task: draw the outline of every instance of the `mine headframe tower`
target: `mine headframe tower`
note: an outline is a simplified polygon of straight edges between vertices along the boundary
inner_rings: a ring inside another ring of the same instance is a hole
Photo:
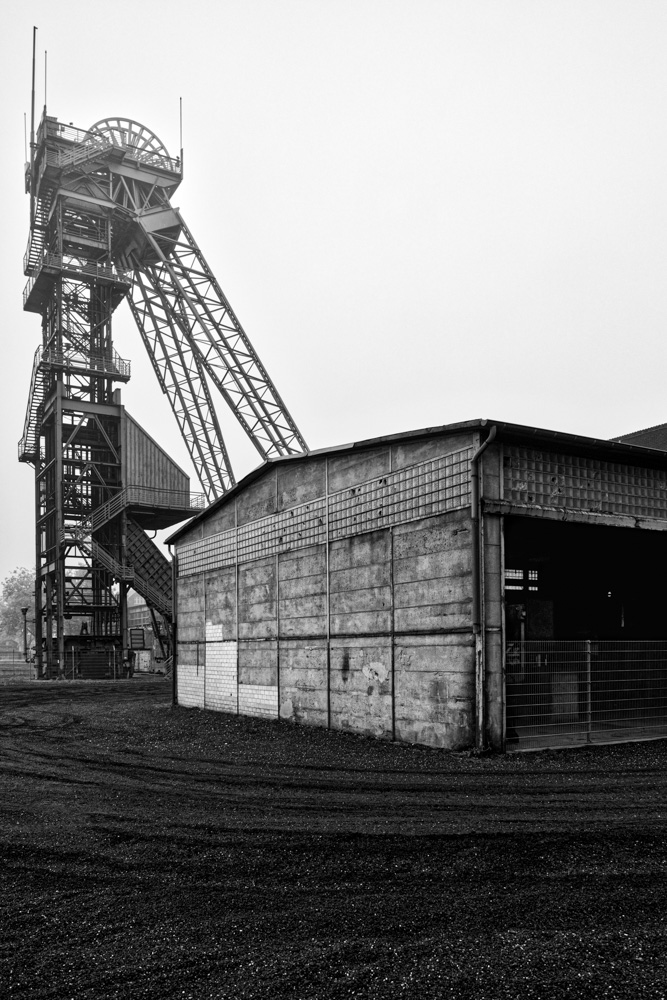
[[[40,676],[68,672],[70,651],[72,672],[127,645],[127,589],[132,586],[168,624],[172,618],[170,566],[143,530],[168,527],[226,492],[235,482],[214,403],[217,392],[225,400],[263,459],[307,450],[304,441],[171,198],[182,179],[182,156],[173,160],[155,134],[130,119],[104,119],[85,131],[59,122],[44,112],[26,168],[26,189],[30,196],[30,235],[23,265],[29,280],[24,292],[24,309],[42,316],[42,341],[36,352],[19,460],[34,465],[36,520],[35,652]],[[188,477],[138,425],[121,405],[119,385],[130,380],[130,365],[115,352],[112,339],[112,313],[127,298],[162,391],[167,395],[204,493],[191,497]]]

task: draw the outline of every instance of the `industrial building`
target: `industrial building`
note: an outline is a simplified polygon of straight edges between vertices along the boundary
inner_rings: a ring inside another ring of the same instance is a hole
[[[176,560],[177,665],[174,688],[178,704],[347,730],[438,747],[532,748],[667,735],[667,645],[663,611],[667,586],[655,569],[667,556],[667,460],[656,443],[657,430],[630,435],[634,442],[598,440],[506,423],[480,420],[374,439],[324,451],[268,461],[170,537]]]
[[[35,127],[34,60],[29,159],[24,176],[31,209],[23,307],[40,318],[41,342],[36,348],[18,459],[33,468],[35,489],[35,646],[38,677],[118,676],[132,653],[156,642],[166,670],[175,658],[174,691],[179,704],[331,727],[438,747],[532,748],[667,734],[667,649],[662,614],[666,588],[655,568],[663,565],[667,508],[664,426],[607,442],[481,419],[311,453],[180,213],[170,202],[183,179],[183,151],[173,158],[155,133],[130,118],[110,117],[81,130],[44,113]],[[119,386],[130,380],[130,364],[113,349],[114,310],[128,301],[143,346],[171,408],[203,493],[191,495],[189,477],[126,411]],[[215,407],[224,401],[264,463],[237,485]],[[147,533],[191,519],[171,537],[176,557],[171,564]],[[142,596],[146,610],[132,612],[131,590]],[[145,639],[148,614],[153,640]]]

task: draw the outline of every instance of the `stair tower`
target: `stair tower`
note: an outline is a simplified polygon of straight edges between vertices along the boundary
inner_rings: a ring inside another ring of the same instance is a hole
[[[151,130],[127,118],[107,118],[84,130],[60,123],[45,110],[26,167],[26,190],[30,195],[30,235],[23,264],[27,278],[23,309],[41,316],[42,342],[35,354],[23,435],[19,443],[19,460],[34,465],[36,521],[36,651],[40,676],[65,672],[66,652],[78,634],[82,644],[108,643],[120,650],[127,645],[127,588],[139,591],[154,612],[171,621],[170,566],[145,532],[181,521],[235,484],[214,401],[224,399],[263,459],[307,450],[302,437],[171,198],[182,179],[182,155],[174,160]],[[113,312],[126,297],[162,391],[166,394],[204,492],[192,498],[188,477],[123,409],[118,386],[130,380],[130,363],[117,355],[112,340]]]

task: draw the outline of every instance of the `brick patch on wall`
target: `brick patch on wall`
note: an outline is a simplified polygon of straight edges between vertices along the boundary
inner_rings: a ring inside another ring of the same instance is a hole
[[[240,684],[239,690],[238,712],[243,715],[270,718],[278,718],[278,687],[274,685],[268,686],[260,685]]]
[[[223,640],[223,626],[207,622],[206,627],[207,652],[206,665],[205,709],[237,713],[238,709],[237,689],[238,685],[238,643],[234,640]]]
[[[200,666],[179,664],[177,677],[178,689],[178,704],[184,707],[204,708],[204,667]]]

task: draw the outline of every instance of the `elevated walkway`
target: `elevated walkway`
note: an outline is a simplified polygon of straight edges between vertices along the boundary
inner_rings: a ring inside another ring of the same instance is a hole
[[[139,526],[153,530],[165,528],[193,516],[203,510],[206,505],[206,500],[203,494],[194,494],[179,490],[165,490],[141,486],[129,485],[117,493],[109,500],[97,508],[81,526],[83,533],[93,533],[124,511],[128,512]]]
[[[131,286],[132,281],[131,274],[109,263],[101,263],[77,259],[70,255],[47,251],[30,266],[31,275],[23,291],[23,310],[42,314],[50,296],[54,281],[61,274],[77,280],[89,279],[99,284],[105,284],[114,287],[117,293],[117,303],[121,301]]]

